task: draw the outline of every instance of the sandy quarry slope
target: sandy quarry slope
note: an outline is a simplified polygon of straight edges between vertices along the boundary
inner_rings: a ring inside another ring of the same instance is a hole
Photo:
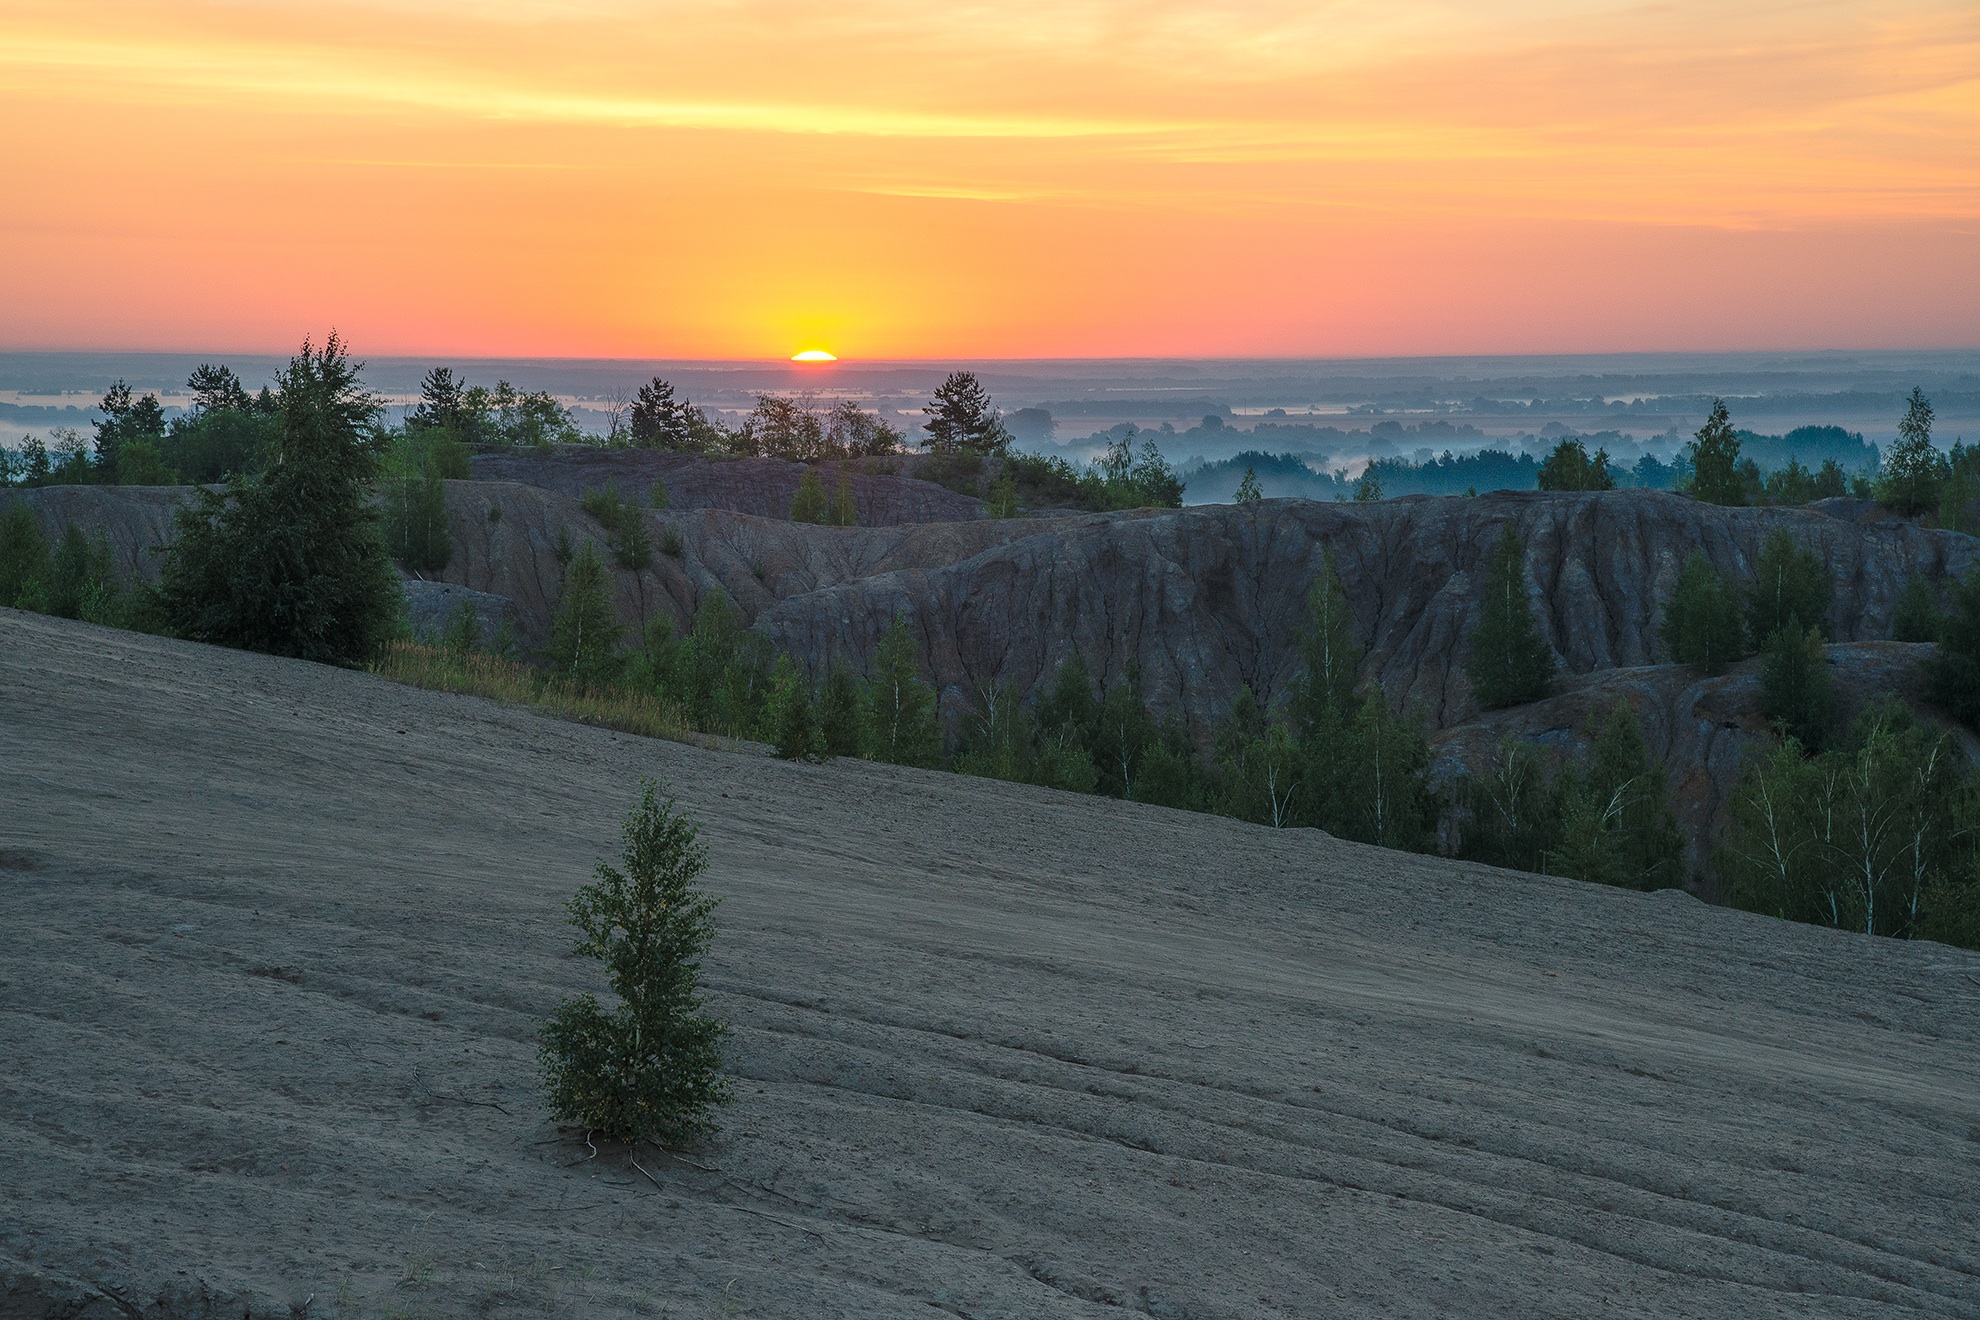
[[[0,1316],[1355,1316],[1980,1315],[1980,956],[1772,923],[1673,895],[1633,895],[1041,790],[856,763],[814,767],[630,738],[342,672],[0,612]],[[546,1122],[534,1084],[532,1026],[560,997],[594,985],[592,965],[568,956],[559,905],[606,850],[641,775],[665,776],[706,821],[723,929],[707,975],[733,1036],[739,1096],[722,1137],[685,1160],[598,1152]]]

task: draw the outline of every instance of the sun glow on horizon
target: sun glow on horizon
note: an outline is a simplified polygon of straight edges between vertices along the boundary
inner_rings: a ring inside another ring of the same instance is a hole
[[[1674,349],[1967,346],[1980,333],[1980,10],[1969,0],[1514,0],[1478,7],[1433,0],[1053,0],[955,8],[876,0],[794,9],[771,0],[0,0],[0,174],[20,204],[0,214],[0,348],[289,350],[305,331],[336,323],[364,353],[773,359],[793,340],[837,343],[856,358],[1359,356]],[[94,206],[107,160],[129,205]],[[888,68],[887,80],[845,79],[847,67]],[[838,360],[808,347],[793,363]]]

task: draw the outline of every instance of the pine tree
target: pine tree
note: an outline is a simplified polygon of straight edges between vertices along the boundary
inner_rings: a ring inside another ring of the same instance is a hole
[[[1938,593],[1930,580],[1914,574],[1908,578],[1894,608],[1891,623],[1891,640],[1910,643],[1938,642],[1944,625],[1944,616],[1939,606]]]
[[[771,678],[771,719],[775,749],[778,756],[788,760],[820,761],[826,757],[827,751],[810,682],[788,655],[778,656]]]
[[[815,469],[807,466],[802,473],[793,501],[790,517],[793,522],[820,524],[826,522],[829,511],[829,500]]]
[[[546,667],[554,678],[580,689],[600,687],[617,677],[624,663],[619,647],[624,630],[613,601],[612,581],[593,544],[588,541],[574,556],[566,571],[545,654]]]
[[[926,410],[924,447],[932,452],[950,454],[1003,455],[1008,449],[1011,438],[994,409],[989,393],[971,372],[957,371],[950,374],[934,392],[934,399]]]
[[[1954,584],[1951,609],[1945,617],[1938,645],[1924,665],[1929,698],[1969,727],[1980,729],[1980,570]]]
[[[1471,638],[1471,655],[1467,669],[1475,699],[1486,709],[1527,703],[1545,697],[1551,688],[1555,666],[1554,656],[1539,632],[1529,600],[1523,545],[1515,529],[1508,525],[1500,538],[1488,570],[1479,623]]]
[[[1883,468],[1876,485],[1877,502],[1909,517],[1935,508],[1939,505],[1940,488],[1948,475],[1947,459],[1932,445],[1933,407],[1916,386],[1908,399],[1906,413],[1899,423],[1897,437],[1884,457]]]
[[[845,527],[857,526],[858,520],[856,503],[850,474],[845,464],[838,467],[836,483],[826,520],[831,525]]]
[[[1661,633],[1664,645],[1672,660],[1701,667],[1707,673],[1715,674],[1748,653],[1738,600],[1701,551],[1693,553],[1684,563],[1670,599],[1665,604]]]
[[[1830,740],[1835,716],[1835,696],[1819,632],[1803,628],[1798,618],[1792,618],[1768,637],[1760,676],[1762,693],[1761,710],[1772,726],[1793,738],[1808,752],[1820,752]]]
[[[843,659],[833,660],[828,672],[818,704],[820,728],[826,755],[858,758],[866,754],[868,742],[865,704],[854,672]]]
[[[1767,536],[1755,564],[1755,579],[1747,591],[1747,635],[1761,645],[1791,619],[1798,619],[1807,627],[1828,635],[1827,617],[1833,590],[1832,580],[1821,560],[1812,552],[1799,549],[1793,537],[1786,530],[1775,530]]]
[[[0,513],[0,607],[23,608],[31,587],[37,591],[49,572],[48,547],[26,502],[16,497]]]
[[[1263,498],[1262,490],[1253,467],[1248,466],[1234,497],[1234,502],[1241,505],[1254,504],[1261,502]]]
[[[1737,506],[1746,504],[1747,483],[1739,465],[1740,443],[1730,422],[1728,409],[1722,399],[1715,399],[1710,415],[1685,451],[1693,472],[1688,491],[1701,500],[1720,505]]]
[[[1320,569],[1309,586],[1300,645],[1304,667],[1293,691],[1294,711],[1302,741],[1322,730],[1337,727],[1354,714],[1359,700],[1356,690],[1363,649],[1356,633],[1356,625],[1330,552],[1323,552]]]
[[[373,657],[397,625],[405,600],[368,496],[381,448],[374,426],[380,403],[362,385],[340,339],[333,333],[319,353],[307,341],[280,377],[277,433],[265,467],[251,478],[235,477],[221,493],[204,492],[178,515],[179,534],[165,556],[162,602],[173,630],[190,639],[330,663],[355,664]]]
[[[619,1005],[608,1011],[589,993],[564,1002],[540,1031],[539,1064],[552,1116],[612,1140],[677,1146],[714,1130],[712,1111],[731,1098],[732,1087],[722,1073],[722,1042],[728,1028],[708,1012],[698,986],[700,963],[713,941],[715,900],[696,887],[709,859],[695,823],[671,797],[661,803],[654,783],[644,783],[641,803],[623,823],[622,870],[601,860],[591,883],[581,887],[567,905],[570,921],[583,934],[573,952],[602,962]]]
[[[919,676],[917,647],[904,615],[896,615],[877,648],[874,671],[869,683],[869,728],[875,760],[911,766],[934,766],[941,752],[934,691]]]
[[[1561,440],[1546,460],[1541,463],[1537,476],[1538,488],[1543,491],[1608,491],[1616,487],[1606,450],[1598,450],[1593,460],[1589,458],[1582,440],[1570,437]]]

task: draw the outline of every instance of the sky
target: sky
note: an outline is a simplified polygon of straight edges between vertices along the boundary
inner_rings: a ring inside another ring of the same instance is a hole
[[[0,0],[0,348],[279,351],[335,325],[359,353],[772,359],[819,347],[848,358],[1275,357],[1980,345],[1980,6],[1967,1],[1263,0],[962,0],[707,0]]]

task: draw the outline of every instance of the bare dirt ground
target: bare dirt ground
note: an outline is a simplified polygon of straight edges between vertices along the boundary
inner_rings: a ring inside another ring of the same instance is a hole
[[[1089,798],[867,764],[803,765],[632,738],[337,671],[0,612],[0,1317],[172,1315],[1357,1316],[1980,1316],[1980,956],[1775,923],[1671,894],[1633,895]],[[665,779],[706,823],[722,927],[706,979],[731,1022],[738,1097],[720,1137],[683,1159],[599,1149],[547,1122],[534,1081],[534,1025],[563,996],[598,986],[594,964],[570,957],[560,904],[607,852],[645,774]]]

